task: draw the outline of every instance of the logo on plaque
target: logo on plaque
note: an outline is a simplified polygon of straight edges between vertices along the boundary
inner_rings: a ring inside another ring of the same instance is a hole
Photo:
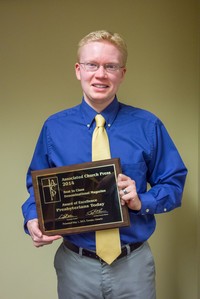
[[[45,204],[47,204],[59,202],[61,201],[59,186],[58,182],[58,178],[54,176],[54,177],[45,178],[41,180],[42,185],[42,189],[44,201]]]

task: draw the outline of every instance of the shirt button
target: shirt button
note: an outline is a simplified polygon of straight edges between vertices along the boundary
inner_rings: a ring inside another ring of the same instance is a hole
[[[112,124],[108,124],[108,127],[112,126],[110,125]]]
[[[90,124],[87,124],[88,129],[90,126]]]
[[[164,212],[167,212],[167,208],[164,208]]]
[[[149,213],[149,209],[146,209],[146,213]]]

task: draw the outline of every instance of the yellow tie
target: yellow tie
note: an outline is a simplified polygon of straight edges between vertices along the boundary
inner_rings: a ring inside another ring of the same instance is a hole
[[[115,228],[111,229],[96,231],[96,252],[98,256],[108,264],[110,264],[120,255],[121,251],[121,247],[119,233],[119,228]],[[111,158],[110,157],[110,150],[108,137],[106,131],[104,127],[105,123],[105,119],[98,113],[95,118],[96,123],[96,127],[93,134],[92,141],[92,161],[107,159]]]

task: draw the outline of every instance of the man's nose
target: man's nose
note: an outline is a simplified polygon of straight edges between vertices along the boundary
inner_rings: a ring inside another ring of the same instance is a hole
[[[100,65],[95,74],[96,76],[101,77],[105,77],[107,74],[106,70],[103,65]]]

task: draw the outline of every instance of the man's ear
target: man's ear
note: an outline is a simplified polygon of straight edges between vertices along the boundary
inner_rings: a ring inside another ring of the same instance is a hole
[[[75,65],[75,71],[77,79],[80,80],[80,65],[81,64],[77,63]]]
[[[122,72],[122,82],[124,78],[127,70],[125,67]]]

